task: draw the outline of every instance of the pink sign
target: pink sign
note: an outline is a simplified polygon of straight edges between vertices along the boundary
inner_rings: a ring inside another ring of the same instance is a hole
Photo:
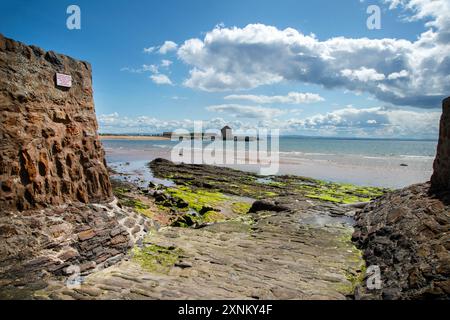
[[[57,86],[65,87],[70,88],[72,85],[72,77],[69,75],[64,74],[56,73],[56,82]]]

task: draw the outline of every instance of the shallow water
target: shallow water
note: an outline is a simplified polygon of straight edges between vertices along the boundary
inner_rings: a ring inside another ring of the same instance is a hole
[[[171,187],[175,185],[175,183],[168,179],[160,179],[153,176],[153,174],[148,166],[148,161],[144,160],[139,161],[123,162],[118,162],[110,163],[110,167],[120,174],[113,175],[113,177],[119,180],[133,183],[140,187],[146,188],[150,181],[156,184],[163,185],[167,187]]]
[[[350,183],[360,185],[385,187],[397,189],[413,184],[428,181],[432,173],[432,168],[437,142],[433,141],[372,140],[330,139],[318,138],[280,137],[280,144],[279,161],[275,158],[274,164],[278,166],[277,174],[290,174],[337,182]],[[171,150],[178,142],[166,141],[112,140],[102,140],[106,150],[108,164],[113,164],[121,162],[128,162],[133,163],[137,161],[148,162],[159,157],[171,160]],[[251,164],[245,162],[223,165],[237,169],[259,173],[261,166],[257,164]],[[244,159],[249,156],[247,145],[247,152],[235,155],[235,159]],[[238,144],[245,144],[245,142],[238,142]],[[202,152],[198,149],[197,154]]]
[[[327,214],[315,214],[300,219],[298,223],[309,225],[320,227],[340,225],[349,226],[354,226],[355,222],[353,218],[345,216],[340,217],[332,216],[331,216]]]

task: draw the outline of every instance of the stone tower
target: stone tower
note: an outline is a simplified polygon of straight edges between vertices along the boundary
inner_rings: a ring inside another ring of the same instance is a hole
[[[434,171],[431,179],[432,189],[436,191],[450,191],[450,96],[443,101],[443,111],[440,123],[440,130],[438,146],[436,158],[434,162]]]
[[[32,46],[28,46],[0,35],[0,208],[23,210],[73,202],[102,202],[112,198],[112,192],[104,157],[104,151],[97,135],[97,124],[94,107],[90,64]],[[65,82],[60,82],[61,76]]]
[[[233,136],[231,127],[227,126],[226,126],[221,129],[221,132],[223,140],[232,140],[233,138]]]

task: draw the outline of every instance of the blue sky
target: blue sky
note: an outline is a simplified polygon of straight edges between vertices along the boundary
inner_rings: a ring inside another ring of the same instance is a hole
[[[207,126],[214,127],[228,123],[236,127],[262,126],[281,129],[282,133],[316,135],[433,138],[437,136],[437,123],[440,113],[439,100],[450,92],[448,76],[450,68],[448,27],[450,23],[442,11],[450,7],[449,0],[437,0],[432,7],[424,0],[341,1],[323,0],[310,1],[286,0],[208,1],[204,0],[100,1],[2,1],[0,5],[0,32],[11,38],[88,61],[93,65],[94,94],[97,114],[102,132],[157,132],[192,126],[192,120],[205,120]],[[66,8],[73,3],[81,8],[81,30],[67,30],[66,25]],[[381,9],[381,30],[370,30],[366,27],[367,7],[376,3]],[[174,44],[172,50],[160,50],[165,42]],[[390,39],[380,43],[378,39]]]

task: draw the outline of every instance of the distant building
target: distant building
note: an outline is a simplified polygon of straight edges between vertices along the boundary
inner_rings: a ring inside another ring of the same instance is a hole
[[[221,133],[223,138],[223,140],[233,140],[233,138],[232,129],[228,126],[226,126],[221,129]]]
[[[166,138],[171,138],[173,133],[174,132],[163,132],[162,136]]]

